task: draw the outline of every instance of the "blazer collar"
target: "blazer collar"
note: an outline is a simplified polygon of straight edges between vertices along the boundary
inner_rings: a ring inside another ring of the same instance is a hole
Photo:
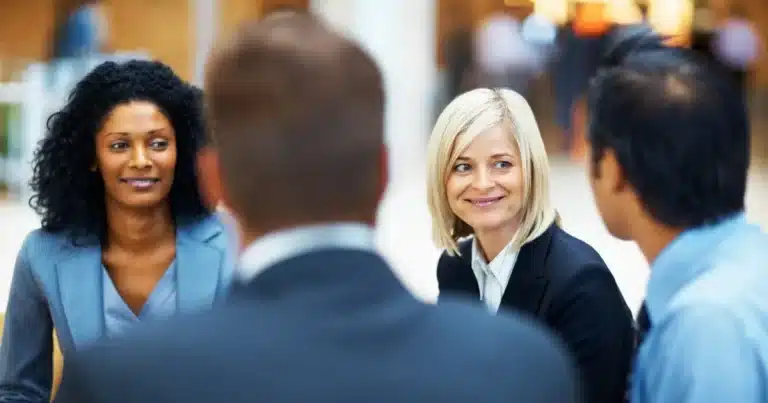
[[[231,296],[233,300],[290,301],[300,301],[305,310],[324,309],[322,308],[339,309],[354,305],[365,306],[386,302],[394,298],[403,297],[413,298],[397,278],[387,263],[375,252],[341,248],[325,248],[311,250],[274,264],[259,275],[245,282],[241,281],[233,281]]]
[[[61,256],[55,264],[61,302],[74,346],[80,346],[100,338],[104,332],[104,319],[101,246],[93,242],[85,246],[73,246],[69,244],[63,248]],[[176,283],[177,287],[178,308],[180,312],[189,312],[211,306],[217,293],[226,251],[210,242],[222,233],[222,229],[216,218],[212,216],[199,221],[177,227],[177,247],[176,251],[177,273]]]

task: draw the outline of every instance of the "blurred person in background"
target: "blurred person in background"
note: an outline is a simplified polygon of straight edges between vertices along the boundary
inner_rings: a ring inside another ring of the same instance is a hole
[[[633,319],[611,272],[597,252],[589,245],[560,229],[556,212],[550,199],[548,158],[533,112],[521,95],[507,89],[477,89],[459,96],[445,109],[434,128],[428,147],[428,202],[437,246],[445,250],[436,266],[441,302],[454,294],[480,302],[491,312],[519,311],[538,319],[563,339],[576,359],[586,386],[586,401],[596,403],[617,403],[623,401],[634,348],[635,331]],[[521,348],[513,339],[503,348],[513,350]],[[493,336],[482,331],[483,337]]]
[[[541,71],[544,57],[540,49],[530,44],[524,38],[520,22],[512,15],[502,12],[491,14],[481,25],[475,33],[474,43],[478,70],[480,76],[479,85],[491,87],[502,87],[509,88],[521,94],[526,94],[531,82]]]
[[[570,18],[558,31],[556,39],[556,54],[552,63],[552,74],[555,104],[555,119],[563,134],[562,150],[572,152],[580,146],[580,140],[574,130],[574,113],[579,110],[578,100],[586,91],[590,79],[598,67],[602,50],[602,26],[598,27],[597,33],[589,31],[585,32],[578,19],[583,17],[584,7],[583,3],[575,3]]]
[[[103,2],[102,0],[71,0],[60,2],[60,23],[54,30],[53,47],[53,59],[72,58],[78,58],[96,55],[100,53],[106,48],[108,36],[108,24]]]
[[[477,86],[477,68],[475,48],[473,42],[473,35],[472,31],[466,28],[459,28],[445,39],[443,46],[443,52],[445,56],[445,84],[443,93],[438,106],[440,110],[454,98],[460,94],[469,90]]]
[[[122,339],[99,342],[68,360],[58,401],[75,403],[140,402],[231,403],[262,402],[289,403],[313,401],[347,403],[501,402],[556,403],[579,402],[579,390],[566,352],[543,330],[514,314],[492,319],[480,308],[450,301],[438,307],[420,302],[403,287],[389,265],[375,252],[374,221],[388,179],[384,146],[385,99],[383,78],[373,59],[357,45],[306,14],[278,14],[243,26],[231,40],[216,48],[208,67],[205,85],[215,152],[202,169],[204,186],[222,186],[214,191],[236,219],[245,247],[240,259],[229,303],[212,311],[139,328]]]
[[[89,73],[73,90],[66,105],[49,119],[48,132],[36,151],[31,185],[35,193],[29,203],[42,218],[42,228],[27,235],[15,264],[0,351],[0,402],[48,402],[52,384],[53,334],[54,328],[65,360],[76,350],[100,338],[117,336],[135,324],[210,307],[224,292],[231,276],[230,245],[219,223],[202,202],[196,179],[195,158],[203,137],[202,92],[178,78],[170,68],[158,62],[132,61],[121,64],[106,62]]]
[[[641,342],[632,380],[631,401],[637,403],[764,403],[768,394],[768,299],[765,288],[768,283],[768,236],[759,227],[748,223],[743,212],[750,156],[749,124],[744,100],[716,66],[690,50],[678,48],[653,48],[634,51],[617,65],[600,72],[589,92],[589,176],[597,207],[609,232],[620,239],[635,241],[652,267],[645,302],[638,317]]]
[[[761,55],[763,48],[759,33],[754,25],[748,18],[747,11],[744,4],[737,2],[731,6],[730,15],[722,25],[716,29],[712,45],[712,53],[719,61],[729,69],[736,85],[746,98],[748,90],[750,72],[754,70]]]

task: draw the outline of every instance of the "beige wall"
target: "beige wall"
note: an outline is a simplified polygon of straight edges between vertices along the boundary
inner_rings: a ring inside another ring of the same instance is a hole
[[[117,51],[145,50],[152,56],[167,63],[186,79],[192,79],[195,30],[193,6],[191,0],[105,0],[110,32],[110,48]],[[0,60],[19,59],[44,60],[50,55],[50,41],[54,23],[54,6],[63,0],[0,0]],[[226,34],[243,21],[257,17],[263,13],[282,5],[307,9],[310,0],[219,0],[219,34]],[[0,64],[0,78],[3,72]]]
[[[0,9],[0,60],[7,60],[15,58],[30,59],[38,59],[43,58],[49,53],[48,38],[50,38],[53,19],[53,0],[0,0],[1,4]]]

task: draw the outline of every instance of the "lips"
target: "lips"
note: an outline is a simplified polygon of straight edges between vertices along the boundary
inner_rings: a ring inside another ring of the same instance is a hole
[[[120,182],[128,184],[135,188],[139,190],[143,190],[151,188],[155,183],[159,182],[159,178],[120,178]]]
[[[486,207],[492,205],[496,203],[504,198],[504,196],[498,196],[496,197],[487,197],[475,198],[467,199],[467,201],[477,207]]]

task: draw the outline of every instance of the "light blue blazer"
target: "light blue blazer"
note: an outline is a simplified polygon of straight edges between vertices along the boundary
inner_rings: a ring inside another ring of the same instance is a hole
[[[29,234],[25,240],[16,260],[5,319],[5,326],[0,347],[0,402],[48,402],[52,384],[52,332],[55,327],[64,359],[72,351],[102,337],[105,331],[103,303],[102,256],[100,245],[75,247],[66,236],[38,229]],[[229,234],[214,215],[177,229],[176,262],[177,308],[179,312],[187,313],[206,309],[227,293],[233,271],[235,254]]]

